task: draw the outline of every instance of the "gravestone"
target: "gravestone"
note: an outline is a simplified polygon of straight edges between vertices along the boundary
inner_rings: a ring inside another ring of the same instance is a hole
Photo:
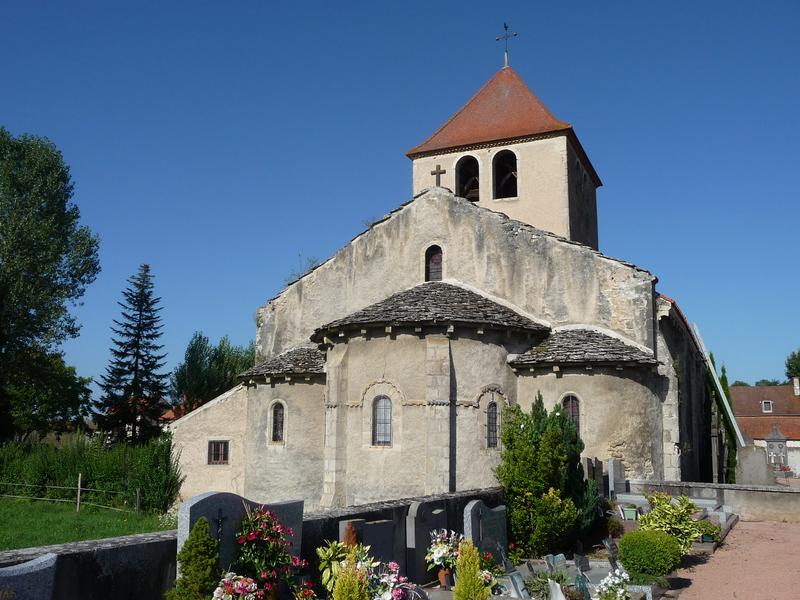
[[[626,492],[626,482],[623,462],[619,459],[611,458],[608,461],[608,476],[607,474],[608,485],[607,496],[612,499],[616,497],[617,494]]]
[[[303,513],[303,500],[263,504],[254,502],[236,494],[225,492],[209,492],[192,497],[180,505],[178,519],[178,550],[180,550],[196,521],[203,515],[209,522],[211,536],[219,541],[219,566],[227,570],[235,558],[237,546],[235,535],[239,529],[242,518],[247,510],[262,506],[274,513],[281,524],[293,530],[293,535],[286,538],[292,543],[291,553],[299,557],[301,548]]]
[[[406,552],[407,558],[406,565],[407,575],[411,581],[420,584],[425,584],[436,580],[438,574],[433,570],[428,570],[425,560],[425,556],[430,546],[432,530],[445,529],[447,525],[447,515],[443,501],[432,501],[430,502],[415,502],[411,503],[406,519]]]
[[[48,553],[32,560],[19,564],[0,568],[0,599],[19,600],[55,600],[54,589],[56,569],[57,555],[52,553]]]
[[[395,561],[394,550],[394,522],[390,520],[367,521],[363,519],[350,519],[339,521],[339,541],[345,541],[348,527],[352,528],[355,535],[355,541],[369,547],[371,557],[385,563]]]
[[[560,554],[556,555],[549,554],[544,557],[544,559],[549,573],[553,574],[559,571],[565,572],[567,568],[567,563],[566,558],[564,554]]]
[[[491,552],[497,562],[502,564],[503,558],[508,548],[507,535],[507,524],[506,507],[502,505],[495,508],[490,508],[481,500],[471,500],[464,509],[464,530],[465,538],[471,540],[480,553]]]
[[[617,561],[618,552],[618,548],[616,543],[613,538],[604,538],[602,541],[609,553],[609,562],[612,570],[616,570],[620,568]]]

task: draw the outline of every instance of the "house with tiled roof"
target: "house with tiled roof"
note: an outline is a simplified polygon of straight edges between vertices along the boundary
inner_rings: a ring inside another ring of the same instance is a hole
[[[183,496],[210,490],[232,491],[262,502],[303,497],[309,507],[330,507],[496,486],[494,470],[500,460],[503,407],[516,404],[527,410],[540,392],[548,409],[563,410],[573,421],[585,445],[584,457],[621,460],[628,478],[709,481],[716,477],[717,455],[724,451],[712,429],[714,406],[707,384],[707,356],[675,301],[656,292],[657,277],[645,269],[600,252],[596,193],[602,182],[571,125],[555,116],[508,65],[499,71],[435,133],[406,153],[411,160],[412,198],[354,238],[327,260],[294,281],[257,311],[257,365],[241,375],[241,384],[171,424],[185,475]]]
[[[737,421],[744,434],[754,441],[755,445],[766,448],[767,459],[773,466],[786,465],[795,473],[800,472],[800,378],[794,378],[790,384],[769,386],[755,386],[737,385],[730,388],[731,398]]]

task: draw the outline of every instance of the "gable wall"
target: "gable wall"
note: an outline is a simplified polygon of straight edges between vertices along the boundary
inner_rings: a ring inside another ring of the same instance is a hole
[[[258,312],[257,346],[260,357],[271,356],[298,345],[306,345],[315,328],[379,301],[394,293],[414,287],[424,281],[424,252],[432,244],[439,244],[444,250],[443,277],[472,287],[507,302],[552,325],[585,324],[606,328],[649,348],[653,347],[653,277],[649,273],[600,255],[591,248],[568,242],[509,220],[502,215],[481,209],[440,189],[435,189],[418,198],[341,249],[328,261],[289,287]]]

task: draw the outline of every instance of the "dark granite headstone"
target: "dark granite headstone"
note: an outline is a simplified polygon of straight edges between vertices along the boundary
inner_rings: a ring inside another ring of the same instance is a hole
[[[473,500],[468,503],[464,510],[464,530],[465,538],[471,540],[481,553],[491,552],[497,562],[501,563],[504,554],[508,546],[507,541],[507,526],[506,507],[502,505],[491,509],[481,500]]]
[[[237,545],[235,537],[247,508],[253,508],[263,505],[232,493],[222,492],[209,492],[192,497],[180,506],[178,520],[178,551],[182,546],[196,521],[203,515],[208,520],[212,537],[219,540],[220,567],[227,570],[235,558]],[[303,510],[304,501],[294,501],[264,504],[266,508],[275,514],[281,524],[293,530],[293,535],[287,539],[293,543],[292,554],[299,556],[302,536]]]
[[[48,553],[37,558],[20,564],[0,568],[0,599],[19,600],[55,600],[54,589],[57,555],[52,553]]]
[[[425,584],[436,580],[437,572],[427,569],[425,557],[431,542],[430,532],[437,529],[443,529],[447,527],[447,516],[443,500],[431,502],[414,502],[410,505],[406,520],[406,547],[407,561],[406,565],[407,575],[411,581],[420,584]]]
[[[609,553],[609,562],[612,570],[615,570],[619,568],[617,561],[618,549],[616,542],[613,538],[604,538],[602,541]]]

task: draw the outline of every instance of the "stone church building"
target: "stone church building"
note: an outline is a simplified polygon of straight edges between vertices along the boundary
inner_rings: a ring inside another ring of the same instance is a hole
[[[596,192],[602,183],[571,125],[556,118],[510,67],[502,68],[432,136],[408,152],[413,172],[413,197],[257,309],[257,365],[242,375],[239,385],[172,424],[184,474],[183,497],[210,490],[232,491],[261,502],[304,498],[309,508],[332,507],[497,485],[493,471],[500,458],[503,407],[513,403],[528,409],[539,391],[549,409],[559,407],[573,419],[584,442],[586,457],[623,459],[627,477],[700,481],[712,478],[711,403],[700,349],[676,303],[656,292],[657,278],[645,269],[599,252]]]

